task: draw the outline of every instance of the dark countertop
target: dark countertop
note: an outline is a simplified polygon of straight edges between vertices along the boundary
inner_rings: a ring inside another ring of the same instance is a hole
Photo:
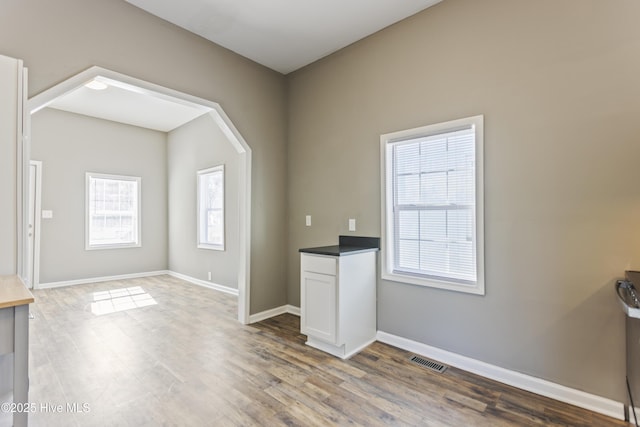
[[[339,244],[327,246],[299,249],[299,252],[305,253],[334,256],[340,256],[351,255],[359,253],[377,251],[379,250],[379,238],[348,236],[339,236]]]

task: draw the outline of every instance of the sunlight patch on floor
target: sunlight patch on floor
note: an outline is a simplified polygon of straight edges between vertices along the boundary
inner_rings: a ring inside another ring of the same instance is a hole
[[[91,310],[93,314],[97,316],[117,312],[154,305],[158,305],[155,299],[150,295],[140,286],[124,288],[105,291],[93,292],[93,301],[91,304]]]

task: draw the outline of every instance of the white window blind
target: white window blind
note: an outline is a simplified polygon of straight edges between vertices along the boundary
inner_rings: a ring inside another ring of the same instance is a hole
[[[101,174],[87,173],[86,180],[86,202],[87,206],[86,233],[86,249],[96,249],[140,246],[140,229],[139,225],[140,209],[140,178]]]
[[[475,172],[474,161],[475,142],[473,129],[467,129],[444,134],[415,139],[395,144],[393,148],[394,176],[394,202],[396,245],[395,269],[404,272],[475,282],[474,217],[475,194],[474,177]]]
[[[385,203],[383,214],[386,218],[385,249],[387,278],[398,281],[398,275],[411,283],[426,284],[439,283],[438,287],[448,288],[448,283],[463,290],[466,286],[471,292],[484,293],[483,279],[479,277],[479,251],[482,241],[478,237],[478,175],[477,165],[478,133],[477,123],[464,120],[432,127],[421,128],[395,135],[384,135],[385,177],[387,181],[383,186]],[[479,281],[482,285],[478,291]]]
[[[224,166],[220,165],[209,169],[198,171],[198,247],[208,249],[224,250]]]

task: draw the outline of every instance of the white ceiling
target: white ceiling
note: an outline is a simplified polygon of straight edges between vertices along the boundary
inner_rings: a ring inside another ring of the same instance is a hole
[[[443,0],[228,0],[126,0],[127,2],[151,13],[281,73],[286,74],[302,67],[439,2]]]
[[[282,0],[125,0],[132,4],[268,67],[285,74],[304,66],[443,0],[318,0],[314,1]],[[170,131],[209,111],[207,107],[173,100],[121,83],[102,78],[97,79],[110,84],[106,90],[98,91],[82,86],[56,99],[47,107],[165,132]]]
[[[95,79],[107,83],[108,87],[103,90],[95,90],[82,86],[54,100],[47,107],[103,119],[132,125],[164,132],[168,132],[210,111],[210,108],[180,100],[172,99],[119,82],[100,77]]]

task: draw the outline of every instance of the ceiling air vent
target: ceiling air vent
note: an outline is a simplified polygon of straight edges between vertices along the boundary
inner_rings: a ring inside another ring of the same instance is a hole
[[[447,368],[447,366],[441,364],[428,359],[423,358],[415,355],[410,358],[410,361],[414,363],[436,372],[439,373],[443,373]]]

